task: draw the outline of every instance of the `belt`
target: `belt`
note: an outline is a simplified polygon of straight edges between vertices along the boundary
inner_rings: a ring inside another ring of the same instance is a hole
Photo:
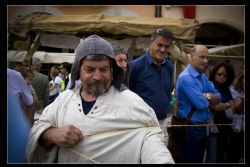
[[[189,121],[188,124],[195,125],[208,124],[207,122],[199,122]]]

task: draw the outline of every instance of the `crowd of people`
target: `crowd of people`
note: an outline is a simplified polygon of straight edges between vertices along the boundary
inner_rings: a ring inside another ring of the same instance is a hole
[[[173,83],[173,64],[167,56],[174,40],[173,33],[166,29],[157,29],[152,35],[148,50],[140,57],[129,62],[127,52],[117,44],[109,42],[97,35],[92,35],[80,41],[75,51],[75,59],[72,65],[67,62],[51,66],[49,75],[45,75],[40,72],[42,62],[34,57],[30,68],[19,67],[14,70],[9,68],[7,72],[8,80],[8,96],[18,97],[15,102],[24,118],[19,118],[24,127],[25,134],[19,135],[26,147],[25,156],[14,157],[9,155],[8,162],[45,163],[145,163],[162,163],[166,164],[181,163],[239,163],[241,156],[244,152],[244,132],[245,128],[244,103],[244,73],[235,76],[233,67],[228,63],[220,63],[213,68],[210,76],[206,76],[205,71],[208,66],[209,55],[208,48],[203,45],[195,45],[191,50],[190,62],[177,78],[175,87]],[[175,88],[176,94],[175,103],[178,103],[177,114],[179,118],[187,118],[192,109],[192,115],[188,121],[188,143],[179,143],[180,150],[178,156],[173,157],[174,153],[169,148],[171,144],[167,129],[172,93]],[[8,105],[8,114],[13,117],[11,111],[13,106]],[[8,120],[8,126],[12,127],[15,122]]]

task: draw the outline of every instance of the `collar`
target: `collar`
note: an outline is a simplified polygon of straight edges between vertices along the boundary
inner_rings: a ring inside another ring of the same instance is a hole
[[[146,57],[147,61],[150,65],[154,64],[157,65],[153,59],[153,57],[151,53],[150,52],[149,50],[146,54]],[[164,64],[166,61],[166,59],[164,59],[164,61],[160,64]]]
[[[190,72],[191,72],[191,76],[192,74],[195,78],[200,76],[201,77],[203,73],[204,72],[200,72],[200,74],[194,67],[189,64],[187,65],[189,66],[187,66]]]

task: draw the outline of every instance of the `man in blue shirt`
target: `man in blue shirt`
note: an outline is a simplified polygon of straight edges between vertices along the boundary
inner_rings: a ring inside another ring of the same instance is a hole
[[[171,97],[172,86],[173,68],[172,63],[168,60],[166,58],[173,41],[173,34],[169,31],[165,29],[158,29],[151,37],[151,42],[148,51],[143,55],[137,59],[130,62],[129,65],[130,70],[129,83],[129,89],[138,94],[149,106],[153,108],[159,121],[159,122],[164,133],[164,138],[166,146],[168,141],[167,124],[167,115],[169,108]]]
[[[176,88],[178,104],[178,116],[182,118],[186,117],[193,107],[194,111],[190,118],[189,125],[208,124],[210,111],[208,106],[211,104],[215,104],[219,102],[221,97],[219,92],[213,86],[204,73],[205,70],[208,65],[208,57],[209,55],[208,50],[205,46],[201,45],[197,45],[192,48],[191,53],[191,58],[190,63],[180,74],[177,80]],[[176,162],[185,163],[202,163],[205,151],[205,147],[207,139],[207,127],[203,125],[199,126],[190,126],[188,129],[188,144],[181,144],[180,158]]]

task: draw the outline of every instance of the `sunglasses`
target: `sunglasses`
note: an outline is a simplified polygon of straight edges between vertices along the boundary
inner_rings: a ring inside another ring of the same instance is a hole
[[[166,31],[163,29],[158,29],[157,28],[156,33],[161,33]]]
[[[225,74],[221,73],[217,73],[217,75],[221,77],[222,76],[226,78],[228,76]]]

